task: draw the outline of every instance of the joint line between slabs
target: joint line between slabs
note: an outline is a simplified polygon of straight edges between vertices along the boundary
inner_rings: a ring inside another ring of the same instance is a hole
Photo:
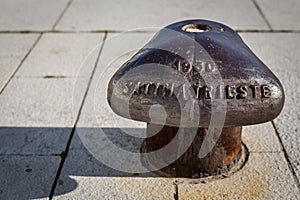
[[[0,95],[1,95],[10,82],[15,76],[19,69],[20,69],[24,62],[30,54],[40,40],[43,34],[44,33],[40,33],[40,34],[34,42],[31,47],[27,52],[15,70],[6,82],[0,91]]]
[[[178,185],[176,181],[174,183],[174,200],[178,200],[179,198]]]
[[[53,31],[63,17],[66,12],[69,8],[73,1],[74,0],[69,0],[62,12],[60,14],[52,27],[51,31],[52,30]]]
[[[87,86],[86,90],[84,94],[83,99],[80,106],[75,122],[71,132],[70,135],[65,151],[61,154],[63,155],[59,166],[49,195],[49,199],[51,200],[53,197],[61,172],[67,156],[68,156],[68,154],[72,139],[76,130],[77,125],[81,114],[82,109],[84,104],[92,81],[98,64],[105,42],[105,41],[107,37],[107,33],[105,33],[96,61]]]
[[[274,30],[273,29],[270,23],[260,7],[256,1],[257,0],[252,0],[253,3],[256,8],[260,14],[264,21],[267,25],[270,30]]]
[[[279,141],[284,154],[284,156],[287,162],[289,168],[291,172],[295,182],[299,190],[300,190],[300,184],[295,171],[289,158],[286,150],[278,131],[274,122],[273,120],[272,123],[272,124],[275,131],[277,137]]]

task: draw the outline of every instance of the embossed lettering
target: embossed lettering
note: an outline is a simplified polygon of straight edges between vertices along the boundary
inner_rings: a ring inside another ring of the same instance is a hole
[[[183,62],[185,63],[182,63],[181,67],[181,71],[185,73],[190,73],[193,68],[192,67],[188,62]]]
[[[224,97],[224,93],[223,89],[221,85],[219,85],[216,87],[215,94],[215,98],[218,99],[222,99]]]
[[[149,90],[150,83],[148,83],[143,86],[145,86],[144,93],[144,94],[148,94]]]
[[[153,94],[156,96],[158,92],[158,89],[160,85],[160,83],[156,83],[158,84],[155,84],[155,89]]]
[[[205,63],[205,71],[208,72],[212,72],[214,69],[213,63],[212,65],[210,62],[206,62],[208,63]]]
[[[253,98],[257,98],[257,94],[258,86],[252,85],[250,85],[249,88],[250,88],[252,92],[252,96]]]
[[[261,88],[261,92],[262,98],[270,98],[272,95],[271,90],[268,85],[262,85]]]
[[[193,85],[194,92],[195,94],[195,98],[198,99],[200,98],[200,89],[199,85]]]
[[[203,69],[201,64],[199,63],[197,63],[197,64],[193,66],[193,70],[199,73],[203,70],[201,69]]]
[[[211,99],[211,88],[207,86],[205,86],[203,87],[204,97],[206,99]]]
[[[225,87],[226,93],[226,97],[227,99],[231,99],[235,98],[236,93],[235,88],[235,86],[231,86],[227,85]]]
[[[167,88],[166,88],[162,85],[158,85],[157,90],[157,94],[158,96],[162,96],[162,97],[166,95]]]
[[[241,85],[237,87],[236,91],[237,93],[236,98],[239,99],[245,99],[247,96],[247,90],[245,86]]]
[[[189,97],[191,90],[196,95],[192,98],[197,99],[212,99],[212,94],[217,99],[246,99],[250,100],[252,97],[253,99],[260,98],[272,98],[272,87],[265,84],[260,86],[256,85],[249,85],[245,84],[237,85],[226,85],[225,87],[222,85],[217,85],[213,87],[207,86],[200,83],[194,83],[190,88],[189,84],[185,84],[177,85],[173,83],[168,83],[138,82],[134,82],[130,81],[123,84],[122,93],[126,95],[133,93],[136,95],[150,95],[164,97],[176,96],[182,98],[186,100],[190,99]]]
[[[131,84],[127,82],[124,84],[123,91],[122,89],[123,94],[129,94],[130,93],[129,90],[129,84]],[[131,81],[131,83],[132,83],[132,82]]]

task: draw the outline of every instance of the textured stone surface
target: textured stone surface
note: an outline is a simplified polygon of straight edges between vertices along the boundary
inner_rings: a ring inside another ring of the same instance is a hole
[[[0,97],[0,105],[1,103],[0,112],[1,117],[0,120],[0,125],[8,127],[24,126],[45,127],[72,127],[79,109],[79,104],[75,104],[72,107],[73,95],[74,97],[73,88],[77,80],[70,78],[62,79],[45,79],[37,78],[33,79],[21,78],[14,78],[9,84]],[[86,79],[81,80],[81,87],[78,89],[79,95],[74,95],[78,98],[82,99],[86,86]]]
[[[68,0],[55,0],[51,1],[45,0],[1,0],[0,3],[1,4],[0,9],[0,30],[51,30],[56,21],[66,5],[67,5]]]
[[[94,126],[103,127],[133,127],[140,126],[144,127],[143,123],[133,122],[129,120],[123,118],[115,114],[110,108],[106,99],[107,95],[107,89],[108,83],[111,77],[119,67],[129,59],[143,46],[153,37],[154,33],[122,33],[120,34],[108,34],[107,40],[106,40],[102,51],[99,60],[91,85],[90,89],[89,89],[85,103],[83,107],[81,116],[79,122],[79,126],[83,126],[85,127],[89,126],[96,127]],[[85,69],[84,67],[79,74],[84,73]]]
[[[97,160],[85,147],[78,136],[78,134],[76,134],[73,139],[69,154],[64,165],[55,193],[54,199],[66,198],[67,199],[77,198],[84,199],[173,199],[175,191],[173,183],[175,179],[154,177],[154,174],[131,174],[115,170],[101,163],[101,160]],[[118,137],[120,132],[119,130],[110,129],[106,130],[108,138],[123,149],[130,151],[137,151],[141,140],[136,141],[131,138],[125,137]],[[92,128],[82,130],[76,130],[86,134],[89,132],[93,132],[97,133],[98,129]],[[107,150],[107,146],[103,146],[103,150]],[[131,129],[127,131],[133,131]]]
[[[297,187],[293,180],[293,178],[282,153],[251,153],[246,165],[241,170],[230,176],[224,179],[214,180],[216,181],[195,184],[192,180],[182,179],[178,180],[179,184],[178,185],[179,199],[183,200],[186,199],[190,200],[219,199],[239,199],[281,199],[297,199],[300,195]]]
[[[91,32],[91,30],[124,30],[154,26],[161,27],[176,21],[193,18],[204,18],[222,22],[236,29],[257,30],[264,30],[268,28],[252,1],[227,0],[223,1],[207,0],[183,2],[179,1],[139,1],[135,0],[106,2],[94,0],[73,0],[69,8],[56,27],[57,30],[83,30],[89,33],[44,33],[18,73],[11,81],[0,96],[0,199],[48,199],[61,158],[52,154],[60,154],[65,148],[86,87],[87,80],[96,61],[97,49],[84,60],[94,45],[100,45],[104,34]],[[99,134],[99,127],[104,128],[107,137],[103,142],[109,140],[121,149],[132,152],[138,152],[145,133],[145,124],[128,121],[115,115],[110,109],[106,100],[106,87],[111,75],[127,60],[150,39],[153,33],[130,33],[118,35],[109,33],[79,121],[79,127],[72,141],[71,147],[55,191],[55,199],[175,199],[174,179],[158,177],[152,173],[144,174],[131,174],[118,171],[106,166],[97,159],[77,135]],[[273,126],[269,123],[244,127],[243,138],[251,153],[249,161],[242,170],[230,177],[212,182],[191,184],[196,180],[178,179],[179,199],[264,199],[297,199],[300,195],[275,134]],[[283,84],[286,94],[286,103],[282,113],[274,122],[296,174],[300,179],[300,171],[299,102],[299,57],[300,33],[244,33],[241,34],[250,47],[275,73]],[[50,31],[69,1],[65,0],[0,0],[0,90],[8,80],[37,38],[39,34],[25,33],[11,34],[10,31]],[[256,0],[273,29],[300,30],[298,20],[299,1],[295,0],[282,1],[278,0]],[[110,150],[110,147],[102,146],[102,150]],[[79,70],[80,79],[75,78]],[[76,105],[72,109],[72,102]]]
[[[211,0],[195,0],[184,2],[178,0],[170,1],[161,1],[157,0],[151,1],[144,1],[132,0],[126,1],[126,5],[125,7],[122,0],[105,2],[94,0],[89,0],[85,1],[75,0],[71,5],[56,28],[59,30],[128,30],[146,27],[161,27],[168,24],[185,19],[198,18],[203,18],[212,20],[222,22],[238,29],[267,29],[267,27],[251,0],[240,1],[238,0],[227,0],[223,1]]]
[[[97,160],[97,155],[88,150],[87,143],[83,142],[80,137],[85,136],[82,134],[96,134],[100,132],[99,128],[87,128],[83,130],[77,130],[72,141],[69,154],[64,166],[64,171],[62,172],[66,175],[90,176],[113,177],[125,177],[132,176],[132,174],[118,171],[107,166],[102,163],[101,164],[101,160]],[[122,135],[120,130],[112,129],[106,129],[105,132],[108,133],[107,136],[106,141],[109,140],[122,149],[133,152],[139,152],[139,148],[141,144],[141,140],[137,139],[129,138],[128,136]],[[97,141],[97,144],[102,145],[102,148],[99,148],[103,151],[109,151],[109,147],[105,146],[103,141]],[[130,131],[131,129],[127,129]]]
[[[283,1],[279,0],[256,0],[263,12],[267,19],[270,23],[273,29],[286,30],[300,30],[299,15],[300,1],[296,0],[287,0]]]
[[[298,86],[300,83],[300,59],[299,57],[300,51],[299,47],[300,43],[300,34],[288,33],[287,34],[281,33],[276,34],[242,34],[245,40],[253,50],[277,76],[281,81],[285,89],[286,101],[282,112],[274,121],[279,134],[293,167],[296,172],[298,179],[300,179],[300,139],[299,135],[300,125],[299,121],[300,117],[299,112],[300,114],[300,89]]]
[[[243,127],[242,138],[243,142],[247,144],[247,146],[251,152],[278,152],[282,150],[281,145],[279,141],[274,128],[273,127],[271,122],[267,122],[269,123],[260,124],[256,125],[246,126]]]
[[[66,128],[28,127],[0,127],[0,154],[21,155],[43,155],[60,154],[64,151],[71,132],[71,128]]]
[[[168,179],[156,178],[138,178],[106,177],[101,177],[75,176],[73,175],[68,178],[69,180],[65,178],[61,180],[61,185],[57,185],[57,190],[61,190],[63,194],[60,195],[56,194],[53,199],[116,199],[121,199],[136,200],[145,199],[154,200],[158,199],[165,200],[170,200],[174,199],[174,186],[172,180]],[[63,189],[71,186],[76,186],[72,192],[73,193],[64,193]]]
[[[90,76],[91,72],[95,65],[96,59],[98,55],[101,43],[102,43],[104,34],[95,34],[91,33],[87,34],[54,34],[44,34],[39,42],[26,60],[23,64],[21,68],[16,75],[17,76],[37,77],[52,76],[60,76],[75,77],[82,67],[86,68],[80,76]]]
[[[55,156],[0,156],[0,175],[1,179],[0,184],[0,199],[45,199],[49,196],[54,178],[60,162],[60,158]]]
[[[15,71],[19,65],[21,61],[32,46],[34,42],[37,38],[38,34],[4,34],[0,35],[0,69],[1,73],[0,80],[0,89],[1,91],[4,85]]]

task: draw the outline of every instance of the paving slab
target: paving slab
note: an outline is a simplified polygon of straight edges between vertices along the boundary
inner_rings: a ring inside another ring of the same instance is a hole
[[[0,3],[1,4],[0,9],[0,31],[8,31],[31,30],[51,30],[56,21],[66,6],[69,0],[55,0],[51,1],[43,0],[1,0]]]
[[[15,71],[18,67],[21,61],[25,56],[31,47],[32,47],[38,36],[38,34],[1,34],[0,37],[0,69],[1,73],[0,80],[0,92],[4,86]]]
[[[107,87],[110,79],[113,75],[120,67],[124,63],[129,59],[142,47],[152,38],[155,33],[128,33],[112,34],[108,34],[107,38],[104,44],[95,73],[82,110],[81,116],[79,120],[78,127],[96,127],[94,126],[102,127],[122,127],[136,127],[136,125],[139,127],[145,127],[142,123],[131,124],[131,120],[121,119],[120,117],[113,113],[109,106],[106,98],[107,94]],[[85,69],[84,66],[79,74],[84,74]],[[118,124],[119,121],[122,125]]]
[[[56,187],[54,199],[174,199],[175,189],[174,184],[174,179],[168,178],[160,178],[152,174],[131,174],[115,170],[105,165],[98,160],[87,150],[77,134],[76,134],[72,142],[69,154],[66,160],[57,185]],[[114,141],[116,145],[120,144],[125,149],[129,151],[134,151],[134,148],[138,147],[138,142],[133,140],[125,140],[129,137],[117,137],[119,130],[107,130],[110,138]],[[98,130],[94,128],[91,128],[81,131],[97,133]]]
[[[5,156],[1,155],[0,158],[0,175],[1,179],[0,184],[0,199],[48,199],[51,189],[60,161],[60,157],[54,156]]]
[[[70,184],[71,181],[73,181],[73,187],[76,182],[76,187],[69,193],[59,195],[59,197],[56,193],[53,199],[105,199],[103,200],[117,199],[140,200],[140,199],[159,200],[174,200],[174,186],[171,180],[158,178],[133,178],[111,177],[97,177],[75,176],[70,176],[67,181],[66,178],[61,180],[61,185],[57,185],[57,190],[63,190],[66,186],[68,189],[68,185],[65,186],[65,184]]]
[[[300,106],[299,108],[300,100],[300,90],[298,86],[300,83],[300,59],[299,57],[300,51],[299,47],[300,43],[300,34],[296,33],[278,33],[274,34],[268,33],[260,33],[252,34],[242,34],[244,39],[249,45],[250,47],[277,76],[283,85],[285,92],[285,96],[286,96],[284,108],[280,115],[274,121],[278,133],[287,152],[289,158],[299,180],[300,180],[300,139],[299,135],[300,125],[299,121],[300,117]]]
[[[0,97],[0,105],[1,103],[0,111],[1,115],[0,122],[0,126],[7,127],[73,127],[79,108],[83,96],[86,89],[87,83],[87,79],[82,79],[81,82],[80,88],[76,88],[79,94],[75,98],[79,98],[78,103],[73,105],[73,98],[74,94],[73,92],[75,83],[79,79],[71,78],[13,78]]]
[[[55,193],[55,197],[60,198],[84,198],[125,199],[173,199],[175,192],[173,184],[175,179],[160,177],[153,173],[142,174],[121,172],[105,165],[102,159],[97,156],[97,152],[110,152],[112,146],[108,146],[107,139],[120,149],[132,152],[138,152],[143,142],[142,134],[145,128],[125,128],[121,127],[117,128],[113,127],[99,128],[99,124],[94,127],[82,127],[78,128],[74,136],[70,147],[70,151],[63,168]],[[279,199],[284,196],[290,199],[296,199],[298,192],[296,185],[279,145],[273,128],[270,123],[247,127],[243,133],[243,140],[250,152],[250,158],[243,169],[232,175],[228,178],[204,184],[191,184],[189,183],[200,179],[176,179],[178,183],[179,199]],[[153,192],[148,192],[147,195],[151,194],[153,196],[144,196],[143,188],[149,188]],[[101,147],[94,151],[92,143],[96,143]],[[106,138],[98,138],[100,131],[105,133]],[[110,157],[111,160],[116,160],[120,158],[116,157]],[[266,153],[266,152],[278,151],[275,153]],[[127,161],[132,158],[126,157]],[[253,152],[263,152],[261,153],[251,153]],[[286,185],[287,189],[282,188]]]
[[[118,171],[106,166],[99,160],[86,147],[86,143],[83,143],[78,133],[82,136],[90,137],[99,133],[99,128],[79,128],[72,141],[69,154],[67,158],[55,192],[55,197],[59,198],[89,198],[120,199],[160,199],[173,199],[174,193],[174,179],[164,178],[158,178],[153,174],[131,174]],[[250,153],[250,158],[243,169],[232,175],[228,178],[204,184],[193,184],[198,179],[177,179],[179,195],[179,199],[278,199],[282,198],[293,199],[297,199],[299,192],[287,164],[282,152],[274,153],[265,153],[271,147],[262,143],[262,147],[250,138],[246,138],[252,133],[246,130],[244,133],[243,139],[250,152],[253,152],[251,148],[258,149],[264,153]],[[142,139],[137,139],[126,135],[126,132],[137,132],[142,130],[130,128],[125,128],[125,132],[115,128],[103,128],[107,136],[107,140],[111,140],[114,144],[128,151],[136,152],[140,146]],[[258,135],[257,141],[261,141],[265,138],[264,131],[270,128],[268,123],[254,127],[253,131],[263,133]],[[153,196],[145,196],[143,187],[152,190],[147,195],[151,194]],[[109,150],[107,146],[103,145],[103,150]],[[134,190],[128,189],[133,187]],[[91,139],[95,142],[97,140]]]
[[[271,25],[273,29],[286,30],[300,30],[299,17],[299,15],[300,1],[296,0],[287,0],[283,1],[279,0],[256,0],[259,6],[264,14]]]
[[[161,1],[157,0],[151,1],[146,1],[132,0],[126,1],[126,5],[122,0],[114,1],[106,1],[88,0],[84,1],[78,0],[74,0],[60,22],[56,25],[56,30],[128,30],[147,27],[162,27],[176,21],[187,19],[198,18],[208,19],[225,23],[236,29],[267,29],[267,26],[257,10],[251,0],[240,1],[238,0],[227,0],[223,1],[211,0],[195,0],[183,2],[178,0],[168,1]]]
[[[80,75],[84,77],[89,77],[91,73],[94,68],[95,64],[103,38],[104,34],[91,34],[93,33],[79,34],[64,33],[62,34],[51,33],[49,34],[44,34],[37,45],[33,50],[30,55],[25,61],[20,69],[16,75],[16,76],[21,77],[35,77],[54,76],[76,77],[82,66],[86,69]]]
[[[61,154],[65,150],[68,139],[69,139],[72,128],[62,128],[56,127],[58,128],[46,127],[0,127],[0,154],[3,155],[55,155]]]
[[[234,174],[223,179],[205,182],[201,183],[190,179],[178,179],[178,192],[180,200],[189,199],[187,200],[222,199],[237,199],[241,200],[258,199],[290,199],[297,200],[300,194],[284,157],[283,153],[251,153],[248,161],[244,167]]]
[[[248,147],[250,152],[278,152],[282,151],[282,148],[277,136],[274,128],[271,122],[261,124],[248,126],[244,126],[242,132],[242,138],[243,142],[247,143],[247,147]]]

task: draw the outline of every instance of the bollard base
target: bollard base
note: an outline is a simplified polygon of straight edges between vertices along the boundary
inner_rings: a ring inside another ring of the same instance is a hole
[[[198,128],[196,135],[185,152],[178,152],[179,146],[182,145],[180,140],[175,144],[174,149],[170,155],[165,155],[147,156],[150,154],[142,154],[141,160],[148,169],[155,169],[156,165],[158,166],[162,163],[166,163],[166,156],[174,156],[172,154],[180,153],[177,160],[157,171],[161,175],[173,177],[186,177],[199,178],[218,175],[227,172],[240,160],[242,153],[242,143],[241,138],[242,127],[223,127],[219,136],[209,137],[213,140],[207,140],[208,134],[208,128]],[[147,124],[147,134],[151,136],[145,140],[141,148],[141,153],[146,153],[158,151],[170,143],[175,137],[178,132],[179,128],[177,127],[163,126],[162,129],[160,125]],[[207,154],[203,157],[199,159],[199,153],[201,148],[208,148]],[[187,134],[192,128],[183,128],[184,134]],[[159,129],[161,130],[153,136],[150,134]],[[206,144],[210,142],[210,145]]]

